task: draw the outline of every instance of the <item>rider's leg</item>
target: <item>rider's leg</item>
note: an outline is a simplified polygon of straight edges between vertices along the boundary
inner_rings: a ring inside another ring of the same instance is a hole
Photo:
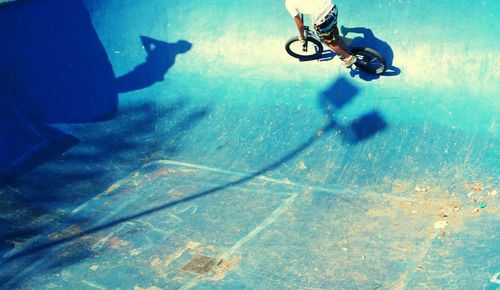
[[[338,54],[343,58],[347,58],[351,56],[351,54],[343,48],[340,42],[341,41],[335,40],[334,41],[328,42],[325,43],[332,49],[332,50]]]
[[[325,41],[327,45],[344,59],[344,62],[345,66],[349,68],[349,67],[357,61],[356,57],[349,52],[343,47],[342,42],[337,25],[334,25],[332,29],[332,38]]]
[[[333,36],[331,40],[327,40],[325,41],[326,43],[329,47],[343,58],[347,58],[351,56],[351,54],[342,46],[341,39],[339,33],[339,31],[337,25],[334,25],[332,29],[333,29]]]

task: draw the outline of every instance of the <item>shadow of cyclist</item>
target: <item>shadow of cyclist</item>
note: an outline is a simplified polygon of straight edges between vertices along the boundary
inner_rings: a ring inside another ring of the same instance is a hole
[[[164,76],[173,65],[176,57],[179,54],[185,53],[191,49],[192,45],[190,42],[182,40],[178,41],[175,43],[169,43],[144,36],[141,36],[141,42],[147,54],[147,57],[145,62],[137,66],[130,72],[116,79],[116,88],[118,93],[128,92],[145,88],[164,80]]]
[[[386,76],[395,76],[400,74],[400,69],[393,65],[394,54],[392,49],[388,43],[376,37],[371,29],[363,27],[348,28],[344,26],[340,26],[341,33],[344,38],[344,42],[348,42],[347,44],[354,47],[358,46],[363,47],[369,47],[377,51],[384,56],[387,66],[387,70],[381,75]],[[362,72],[358,70],[351,70],[351,76],[359,75],[360,78],[367,81],[370,81],[379,77],[378,75],[372,75]],[[361,34],[352,39],[345,36],[350,33]]]

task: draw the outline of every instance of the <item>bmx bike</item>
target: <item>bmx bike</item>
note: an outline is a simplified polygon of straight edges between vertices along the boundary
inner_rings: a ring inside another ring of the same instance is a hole
[[[304,40],[302,43],[297,36],[290,38],[285,45],[286,52],[291,56],[304,61],[310,60],[319,59],[324,50],[322,39],[317,34],[315,31],[310,30],[308,26],[304,26]],[[353,65],[360,70],[370,74],[380,75],[380,74],[384,73],[387,67],[385,59],[380,53],[369,47],[344,47],[345,49],[357,57],[357,61]]]

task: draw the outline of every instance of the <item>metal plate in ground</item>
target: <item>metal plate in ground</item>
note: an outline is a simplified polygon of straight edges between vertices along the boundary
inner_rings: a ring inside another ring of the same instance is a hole
[[[211,273],[216,266],[220,263],[220,260],[216,258],[200,255],[196,255],[194,258],[189,261],[186,265],[182,267],[182,270],[190,273],[199,274],[206,274]]]

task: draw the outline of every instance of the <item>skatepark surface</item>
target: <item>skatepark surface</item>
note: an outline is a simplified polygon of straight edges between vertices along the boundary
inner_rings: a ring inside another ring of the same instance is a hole
[[[390,68],[381,77],[344,68],[337,56],[327,50],[322,59],[301,62],[287,55],[283,43],[298,32],[282,1],[62,0],[0,1],[0,289],[480,289],[500,289],[500,233],[498,205],[499,155],[499,36],[500,2],[491,0],[479,1],[337,1],[341,30],[352,45],[372,47],[384,55]]]

